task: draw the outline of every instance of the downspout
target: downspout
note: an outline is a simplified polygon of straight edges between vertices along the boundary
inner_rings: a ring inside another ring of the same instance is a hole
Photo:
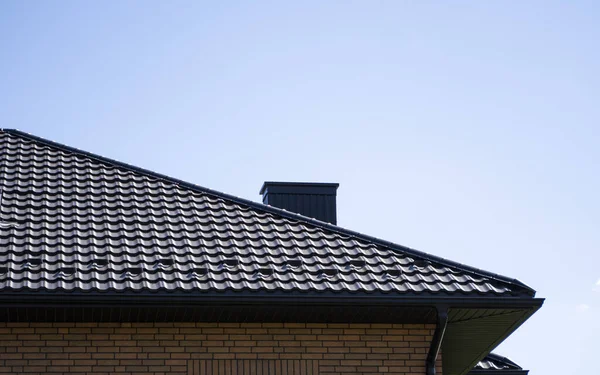
[[[436,362],[442,343],[447,326],[448,320],[448,306],[437,306],[437,323],[436,327],[430,346],[428,354],[426,361],[426,375],[436,375]]]

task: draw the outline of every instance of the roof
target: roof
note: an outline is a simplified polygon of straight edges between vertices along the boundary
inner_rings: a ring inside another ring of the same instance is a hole
[[[492,353],[490,353],[482,360],[477,364],[473,370],[468,373],[471,374],[481,374],[481,375],[485,374],[494,375],[492,374],[505,375],[525,375],[529,372],[523,369],[518,365],[509,359],[505,357]]]
[[[0,291],[48,291],[209,292],[234,291],[304,293],[360,293],[417,296],[424,295],[532,298],[535,292],[521,282],[460,264],[279,209],[228,195],[46,140],[15,130],[0,130]]]
[[[249,322],[435,323],[438,309],[448,308],[448,324],[442,345],[445,374],[463,375],[542,306],[543,299],[535,298],[535,291],[517,280],[474,268],[274,207],[246,200],[13,130],[0,130],[0,305],[0,321],[23,322],[74,321],[145,322],[200,321]]]

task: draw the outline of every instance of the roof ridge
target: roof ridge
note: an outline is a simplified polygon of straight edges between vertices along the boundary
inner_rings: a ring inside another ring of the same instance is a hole
[[[361,241],[373,243],[394,251],[404,252],[408,255],[452,267],[487,278],[522,288],[531,297],[535,297],[535,290],[518,280],[501,275],[430,254],[402,245],[368,235],[324,222],[299,214],[232,195],[214,190],[166,175],[116,160],[63,144],[40,137],[15,129],[0,128],[0,132],[23,138],[71,153],[78,154],[109,165],[142,174],[165,182],[210,195],[258,210],[296,220],[343,235],[353,237]]]

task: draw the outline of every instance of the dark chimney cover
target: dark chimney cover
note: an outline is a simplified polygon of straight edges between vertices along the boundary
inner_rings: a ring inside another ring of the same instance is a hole
[[[336,225],[336,194],[339,184],[335,183],[316,183],[294,182],[274,182],[266,181],[259,192],[263,197],[263,203],[313,218]]]

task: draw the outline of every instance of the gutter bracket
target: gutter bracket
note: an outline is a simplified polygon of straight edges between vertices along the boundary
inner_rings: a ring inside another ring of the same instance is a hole
[[[448,306],[444,305],[436,305],[437,315],[437,323],[436,327],[430,346],[426,361],[426,375],[436,375],[436,369],[435,364],[440,351],[445,332],[447,327],[448,319]]]

